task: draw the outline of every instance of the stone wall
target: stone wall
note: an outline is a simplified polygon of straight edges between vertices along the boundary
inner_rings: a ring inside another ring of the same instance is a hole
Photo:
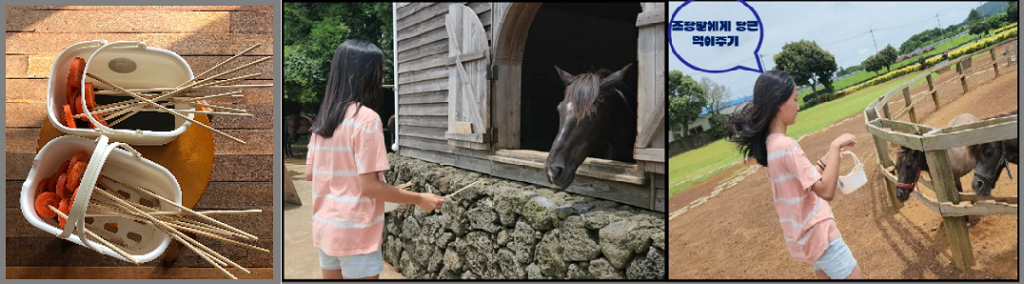
[[[412,190],[447,195],[481,178],[482,182],[448,199],[440,209],[427,214],[413,205],[404,205],[392,212],[386,213],[383,252],[385,260],[410,279],[663,279],[667,278],[665,251],[665,218],[663,214],[613,202],[568,193],[488,176],[469,171],[389,153],[392,170],[384,174],[389,184],[400,184],[413,180]]]

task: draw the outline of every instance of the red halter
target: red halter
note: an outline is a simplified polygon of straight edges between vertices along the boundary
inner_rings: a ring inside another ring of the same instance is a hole
[[[916,187],[916,185],[921,173],[919,169],[916,176],[912,182],[913,183],[904,183],[896,182],[896,186],[897,188],[901,188],[913,191]]]

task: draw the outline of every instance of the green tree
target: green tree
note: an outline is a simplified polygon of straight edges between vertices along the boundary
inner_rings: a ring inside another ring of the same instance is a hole
[[[816,92],[816,87],[818,83],[822,83],[828,91],[832,89],[831,78],[838,68],[833,55],[823,49],[812,41],[802,40],[797,42],[791,42],[784,45],[781,53],[777,54],[774,58],[776,65],[775,69],[785,71],[794,78],[797,85],[811,86],[813,92]]]
[[[284,81],[284,97],[285,105],[301,105],[301,110],[307,112],[316,112],[324,92],[332,58],[338,47],[343,41],[350,39],[358,39],[376,44],[383,52],[385,56],[384,72],[386,84],[393,83],[393,53],[392,20],[391,3],[302,3],[288,2],[283,5]]]
[[[981,20],[972,23],[969,32],[969,34],[976,35],[983,35],[987,33],[990,29],[989,22]]]
[[[879,71],[883,68],[881,62],[877,57],[878,56],[875,55],[870,56],[862,62],[863,67],[864,65],[864,70],[870,72],[875,72],[877,77]]]
[[[982,19],[982,17],[978,12],[976,9],[972,9],[969,13],[967,20],[967,22],[971,22]]]
[[[1017,22],[1018,20],[1018,5],[1017,1],[1011,1],[1006,11],[1007,19],[1005,19],[1009,22]]]
[[[887,72],[889,72],[890,65],[895,64],[898,57],[898,55],[894,47],[888,45],[878,52],[878,58],[885,67]]]
[[[673,70],[669,72],[669,108],[668,113],[669,117],[669,121],[672,126],[683,126],[681,133],[684,137],[686,133],[685,128],[699,117],[702,109],[707,103],[703,96],[704,91],[697,82],[687,75],[682,74],[679,70]]]

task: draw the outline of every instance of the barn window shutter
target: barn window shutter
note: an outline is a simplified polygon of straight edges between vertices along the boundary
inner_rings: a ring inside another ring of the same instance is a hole
[[[445,20],[449,43],[448,128],[445,135],[450,145],[477,150],[488,150],[491,132],[489,101],[490,83],[487,78],[490,61],[488,38],[482,23],[473,10],[461,4],[451,4]]]

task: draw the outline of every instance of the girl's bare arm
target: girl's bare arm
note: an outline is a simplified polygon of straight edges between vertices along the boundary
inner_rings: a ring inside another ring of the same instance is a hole
[[[388,202],[404,204],[416,204],[423,201],[424,197],[420,193],[402,190],[388,184],[378,179],[378,173],[374,172],[372,173],[360,174],[358,175],[359,183],[364,195]]]
[[[839,173],[840,151],[841,147],[835,143],[830,144],[829,152],[826,155],[824,161],[826,165],[821,178],[811,186],[811,190],[821,198],[827,201],[833,201],[834,196],[837,185]]]
[[[312,171],[313,165],[311,165],[307,164],[305,170],[305,179],[308,181],[312,181]]]

